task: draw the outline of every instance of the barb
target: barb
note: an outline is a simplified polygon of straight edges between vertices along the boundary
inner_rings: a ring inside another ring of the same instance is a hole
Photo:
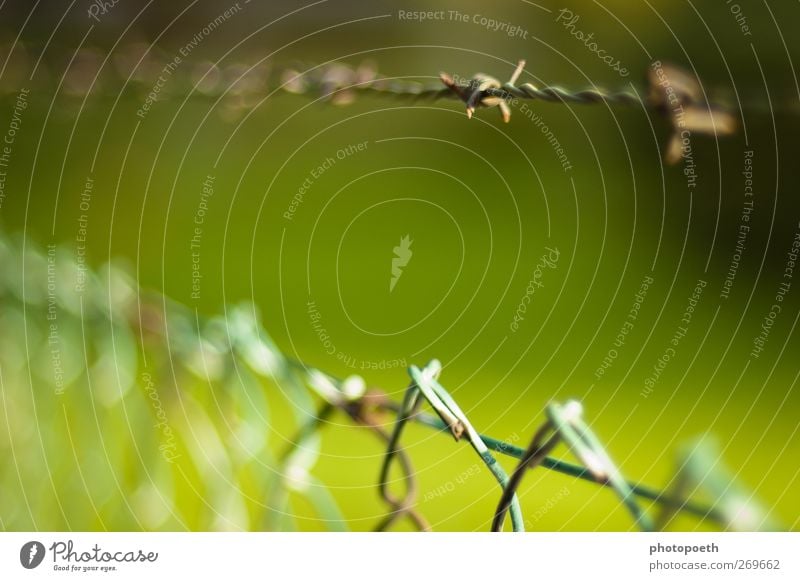
[[[712,135],[731,135],[737,126],[734,116],[720,104],[710,104],[704,101],[702,88],[696,78],[677,67],[656,61],[648,72],[649,96],[645,101],[636,92],[624,91],[612,92],[596,87],[573,91],[556,86],[538,88],[530,83],[514,86],[523,70],[526,61],[520,60],[508,83],[502,84],[495,78],[484,74],[477,74],[466,84],[460,84],[444,72],[439,77],[453,95],[465,102],[467,117],[472,117],[476,107],[499,107],[504,122],[510,122],[511,110],[510,105],[521,99],[539,100],[554,103],[639,105],[651,108],[670,120],[674,130],[664,156],[668,164],[676,164],[680,159],[691,132]]]
[[[550,102],[589,104],[604,102],[630,105],[641,103],[641,98],[635,93],[624,91],[610,92],[597,88],[586,89],[572,92],[557,86],[538,88],[529,82],[515,87],[516,81],[522,73],[527,62],[520,60],[509,81],[502,85],[496,78],[480,73],[474,76],[465,84],[459,84],[449,75],[441,72],[440,77],[445,86],[457,97],[465,102],[468,118],[472,117],[476,107],[499,107],[504,121],[509,123],[511,114],[510,104],[520,99],[540,100]]]
[[[647,71],[645,97],[632,90],[611,91],[598,87],[570,90],[556,85],[539,87],[529,82],[516,85],[527,61],[520,59],[508,82],[504,83],[487,74],[479,73],[466,80],[440,72],[440,79],[445,88],[424,85],[405,79],[390,79],[379,76],[371,64],[352,68],[336,63],[314,68],[304,75],[295,70],[286,71],[283,76],[283,88],[289,92],[300,93],[311,92],[329,96],[332,103],[345,104],[353,101],[357,92],[376,92],[399,98],[426,99],[436,100],[443,98],[459,99],[465,104],[467,117],[471,119],[477,108],[499,108],[503,121],[509,123],[513,107],[520,100],[536,100],[551,103],[576,104],[591,104],[606,103],[614,105],[645,107],[668,119],[673,129],[664,156],[667,163],[675,165],[680,159],[692,133],[719,136],[731,135],[738,129],[735,117],[723,103],[707,103],[698,80],[688,72],[676,66],[655,61]]]
[[[665,149],[665,160],[671,164],[679,162],[684,145],[682,132],[721,136],[731,135],[738,128],[731,98],[707,102],[701,85],[692,74],[676,66],[655,61],[648,69],[641,89],[608,90],[597,87],[570,89],[555,85],[541,87],[529,82],[516,85],[526,62],[520,60],[508,82],[502,83],[492,76],[481,73],[461,79],[442,72],[440,76],[442,83],[430,84],[417,81],[417,77],[389,77],[378,74],[375,64],[368,60],[354,66],[338,62],[310,65],[277,66],[271,62],[261,62],[251,66],[238,62],[223,64],[198,63],[190,73],[188,67],[170,74],[170,84],[159,93],[165,96],[190,91],[202,95],[224,97],[219,113],[228,120],[257,105],[265,95],[277,89],[292,93],[325,96],[332,104],[343,105],[351,103],[362,93],[391,98],[419,100],[458,99],[465,103],[470,118],[478,107],[498,107],[505,122],[510,120],[512,101],[517,100],[536,100],[551,103],[586,104],[608,103],[614,105],[645,107],[666,118],[674,127]],[[134,83],[149,91],[155,82],[148,73],[169,65],[174,56],[152,49],[143,54],[140,43],[120,46],[121,57],[110,70],[119,82]],[[68,95],[83,96],[97,88],[85,74],[104,50],[89,47],[76,51],[76,64],[69,72]],[[800,113],[796,98],[765,102],[761,96],[749,98],[741,108],[773,114],[776,107],[795,115]],[[133,76],[125,63],[139,62]],[[57,81],[42,68],[40,75],[52,82]],[[0,87],[0,96],[12,93],[6,88]]]
[[[520,60],[507,83],[502,83],[494,77],[483,73],[478,73],[467,79],[441,72],[439,77],[443,85],[427,85],[405,78],[390,78],[379,76],[371,64],[354,68],[338,63],[312,68],[304,74],[296,69],[287,69],[282,76],[282,88],[288,92],[299,94],[315,94],[327,97],[335,104],[342,105],[352,103],[357,93],[377,93],[398,98],[425,99],[459,99],[467,105],[467,116],[471,118],[477,108],[500,107],[505,123],[510,120],[510,105],[514,99],[537,100],[552,103],[594,104],[604,102],[626,105],[639,105],[644,102],[637,93],[629,91],[609,91],[596,87],[574,90],[570,90],[557,86],[537,87],[531,83],[515,84],[524,70],[526,61]]]

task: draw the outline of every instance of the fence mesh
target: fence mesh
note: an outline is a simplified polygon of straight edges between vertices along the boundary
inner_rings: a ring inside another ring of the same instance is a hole
[[[420,506],[413,457],[404,447],[405,428],[412,423],[468,443],[496,481],[497,508],[492,516],[492,530],[502,530],[507,513],[514,531],[525,530],[525,509],[516,494],[529,470],[550,470],[557,477],[585,480],[610,489],[629,512],[634,525],[643,530],[664,530],[676,514],[685,513],[727,530],[772,530],[781,528],[752,494],[734,481],[707,441],[693,442],[680,452],[669,486],[663,491],[624,477],[587,421],[579,401],[550,402],[526,450],[478,431],[446,388],[440,362],[408,367],[410,382],[400,403],[382,390],[368,387],[360,376],[339,378],[285,355],[269,337],[253,304],[234,305],[218,317],[206,317],[160,294],[140,290],[124,265],[109,263],[95,272],[78,263],[70,250],[52,245],[41,249],[24,237],[0,236],[0,327],[1,446],[11,454],[11,464],[0,475],[0,507],[6,529],[105,529],[107,513],[132,528],[249,529],[286,530],[301,528],[291,508],[292,499],[303,498],[330,530],[347,530],[350,524],[329,487],[314,475],[326,426],[334,417],[367,429],[385,448],[382,462],[375,462],[375,489],[386,505],[386,515],[370,527],[388,531],[406,520],[419,531],[432,529]],[[292,409],[294,433],[275,454],[267,443],[280,407]],[[549,456],[558,445],[570,450],[574,463]],[[498,461],[498,454],[519,462],[509,475]],[[390,476],[396,464],[401,476]]]

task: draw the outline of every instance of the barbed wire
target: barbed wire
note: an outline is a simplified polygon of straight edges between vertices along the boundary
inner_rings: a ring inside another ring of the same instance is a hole
[[[697,79],[687,71],[673,65],[655,61],[648,70],[646,96],[632,90],[611,91],[598,87],[570,90],[557,85],[538,87],[531,83],[516,84],[524,69],[526,62],[520,59],[508,82],[502,83],[494,77],[480,73],[466,79],[441,72],[440,81],[445,86],[427,85],[405,79],[380,77],[373,66],[369,64],[354,68],[338,63],[334,63],[308,68],[304,73],[297,69],[288,69],[283,72],[281,88],[293,93],[302,94],[311,93],[330,97],[333,103],[348,104],[354,100],[356,93],[368,93],[420,100],[457,99],[465,103],[467,116],[471,118],[477,108],[499,108],[504,122],[510,122],[513,107],[522,99],[554,103],[587,105],[604,103],[611,105],[634,106],[652,110],[670,121],[673,131],[665,151],[665,161],[670,164],[676,164],[690,145],[690,139],[693,134],[703,134],[717,137],[731,135],[737,130],[737,121],[729,107],[721,101],[710,103],[705,100],[705,92]]]
[[[268,94],[280,91],[296,94],[323,97],[333,104],[344,105],[352,103],[359,94],[417,101],[451,99],[462,100],[469,118],[477,108],[499,108],[504,121],[509,123],[513,106],[524,100],[581,105],[604,104],[615,106],[634,106],[652,111],[670,121],[674,129],[665,152],[665,160],[671,164],[677,163],[690,135],[697,134],[719,137],[733,134],[738,127],[731,107],[721,99],[709,102],[701,84],[691,73],[674,65],[657,61],[648,68],[642,89],[608,90],[598,86],[570,89],[558,85],[538,86],[529,82],[516,84],[523,72],[526,61],[519,61],[508,82],[504,83],[492,76],[480,73],[468,77],[439,73],[440,83],[424,83],[409,77],[380,75],[372,60],[353,66],[339,61],[299,66],[278,66],[270,62],[249,66],[242,63],[223,65],[206,61],[186,65],[176,70],[170,67],[166,77],[169,82],[159,83],[156,95],[154,81],[169,65],[170,57],[142,43],[135,43],[120,48],[107,71],[153,102],[168,99],[170,94],[194,92],[201,96],[221,96],[220,114],[227,118],[232,118],[255,106]],[[64,79],[58,88],[67,94],[84,95],[88,90],[102,91],[103,83],[93,76],[103,60],[98,49],[81,49],[76,53],[73,66],[64,73]],[[12,63],[10,78],[19,77],[30,62]],[[0,91],[14,92],[14,82],[9,82]]]

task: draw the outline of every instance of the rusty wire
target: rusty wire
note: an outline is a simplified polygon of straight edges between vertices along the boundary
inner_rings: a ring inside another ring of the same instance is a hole
[[[526,63],[520,59],[508,82],[504,83],[489,75],[478,73],[467,79],[440,72],[441,85],[426,85],[403,78],[380,77],[371,65],[362,65],[354,69],[338,62],[311,68],[305,72],[289,69],[282,74],[282,88],[293,93],[313,93],[328,97],[335,104],[349,104],[359,92],[418,100],[459,99],[465,104],[467,117],[471,118],[477,108],[499,108],[504,122],[510,122],[513,107],[521,100],[531,100],[552,103],[588,105],[601,104],[644,107],[666,118],[674,128],[665,150],[665,160],[671,165],[680,160],[687,135],[698,134],[725,136],[733,134],[737,128],[736,120],[729,108],[721,102],[708,103],[701,85],[693,75],[677,66],[656,61],[647,71],[645,96],[632,89],[611,91],[595,86],[574,90],[564,88],[556,85],[539,87],[529,82],[517,85]]]

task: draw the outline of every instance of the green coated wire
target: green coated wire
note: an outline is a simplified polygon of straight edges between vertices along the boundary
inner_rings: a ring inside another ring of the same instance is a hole
[[[391,451],[395,450],[405,424],[409,421],[440,431],[446,431],[455,435],[453,422],[457,420],[446,406],[439,405],[439,397],[433,397],[432,406],[437,413],[444,413],[447,419],[418,411],[414,411],[418,403],[419,391],[408,389],[402,406],[390,401],[385,407],[399,415],[386,458],[391,458]],[[631,495],[702,518],[706,518],[720,524],[725,524],[717,508],[692,501],[652,487],[622,479]],[[605,479],[600,479],[586,467],[566,461],[546,456],[539,465],[543,468],[592,483],[611,487],[612,483]],[[496,452],[518,460],[524,458],[525,450],[508,442],[486,435],[477,433],[478,438],[489,451]],[[315,369],[295,360],[287,359],[291,366],[297,371],[307,374]],[[439,361],[433,360],[431,364],[440,366]],[[438,373],[433,366],[429,372]],[[385,460],[384,470],[389,470]],[[341,381],[332,377],[336,382]]]
[[[644,499],[650,500],[666,506],[674,507],[702,518],[709,518],[717,522],[721,522],[714,508],[690,501],[672,497],[666,493],[654,488],[640,484],[628,482],[632,494]],[[542,467],[559,473],[604,486],[609,486],[608,482],[597,479],[586,467],[550,457],[546,457],[541,463]],[[485,435],[479,436],[489,449],[516,459],[520,459],[524,456],[525,450],[501,440]],[[428,414],[420,413],[413,418],[416,423],[438,430],[448,430],[447,426],[440,419]]]
[[[569,402],[566,407],[554,403],[547,406],[546,410],[548,418],[554,427],[562,437],[570,446],[576,455],[583,460],[588,469],[592,471],[592,460],[599,460],[601,474],[595,474],[595,477],[606,481],[610,487],[614,489],[641,529],[647,531],[651,531],[655,528],[650,518],[638,505],[629,485],[608,455],[597,437],[582,418],[580,413],[574,414],[568,414],[568,406],[572,404],[580,406],[577,402]]]
[[[491,453],[481,437],[468,420],[463,412],[449,394],[436,380],[432,374],[425,374],[412,364],[409,368],[409,373],[416,384],[438,412],[439,405],[433,405],[437,397],[441,399],[445,407],[456,419],[466,433],[470,443],[497,480],[504,491],[508,485],[509,479],[507,474]],[[511,502],[510,509],[513,531],[518,532],[525,532],[524,520],[518,498],[515,493]],[[430,365],[440,368],[439,362],[435,360]],[[453,425],[449,427],[455,433]]]

